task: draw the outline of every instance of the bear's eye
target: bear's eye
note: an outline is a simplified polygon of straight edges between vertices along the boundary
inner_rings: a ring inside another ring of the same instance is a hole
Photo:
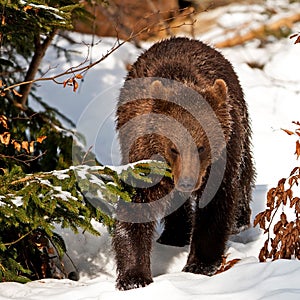
[[[200,154],[204,152],[205,148],[204,146],[200,146],[199,148],[198,146],[198,153]]]
[[[171,147],[170,150],[172,154],[177,155],[179,154],[179,152],[175,147]]]

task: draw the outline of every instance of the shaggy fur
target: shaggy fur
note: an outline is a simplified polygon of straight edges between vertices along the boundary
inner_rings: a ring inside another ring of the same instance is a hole
[[[199,41],[182,38],[172,38],[155,44],[138,58],[127,75],[125,84],[121,91],[116,115],[123,163],[132,162],[145,159],[162,158],[168,162],[172,170],[173,180],[165,178],[153,187],[137,189],[133,202],[140,203],[151,203],[169,194],[169,204],[184,198],[189,198],[177,210],[164,218],[164,230],[158,242],[165,244],[177,246],[191,245],[187,264],[182,271],[210,275],[214,274],[220,264],[229,234],[250,223],[250,210],[249,206],[254,175],[250,146],[251,131],[249,125],[247,108],[238,79],[230,63],[216,50]],[[113,244],[116,255],[118,277],[117,288],[125,290],[145,286],[152,282],[150,266],[150,255],[155,221],[140,223],[118,221],[113,239]],[[200,124],[207,124],[211,134],[215,133],[209,114],[203,114],[200,123],[181,106],[166,100],[176,97],[184,98],[193,112],[201,111],[202,107],[196,97],[186,95],[175,85],[171,88],[165,85],[164,81],[152,77],[170,79],[180,83],[204,97],[217,116],[222,129],[225,144],[216,142],[212,145],[208,142],[207,134]],[[204,207],[192,203],[198,204],[208,179],[212,164],[214,159],[225,162],[224,175],[219,188],[210,202]],[[184,132],[173,128],[163,117],[160,123],[146,116],[152,113],[170,117],[184,127],[190,135],[193,143],[186,142],[187,136]],[[149,83],[135,88],[127,85],[135,78],[149,78]],[[129,122],[139,116],[139,122]],[[165,135],[166,131],[176,142]],[[163,206],[157,217],[165,210]],[[178,145],[184,145],[183,149],[178,149]],[[199,159],[201,167],[196,167]],[[148,95],[144,90],[149,90]],[[129,101],[134,96],[134,101]],[[137,209],[136,216],[140,213]],[[122,209],[120,204],[120,214]]]

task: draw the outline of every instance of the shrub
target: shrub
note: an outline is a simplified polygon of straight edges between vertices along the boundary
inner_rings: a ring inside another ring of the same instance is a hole
[[[265,211],[261,212],[255,217],[254,226],[259,225],[267,236],[264,245],[260,251],[259,256],[259,261],[265,261],[268,259],[276,260],[281,258],[285,259],[289,259],[293,258],[300,259],[300,198],[294,194],[295,187],[297,187],[300,182],[300,167],[296,166],[291,172],[288,177],[279,180],[277,186],[270,189],[267,194],[267,202]],[[297,137],[296,144],[295,154],[298,160],[300,153],[300,122],[293,122],[296,126],[295,131],[283,130],[288,134]],[[294,216],[289,222],[286,212],[289,208],[293,210]],[[276,219],[278,220],[275,225],[274,223]]]

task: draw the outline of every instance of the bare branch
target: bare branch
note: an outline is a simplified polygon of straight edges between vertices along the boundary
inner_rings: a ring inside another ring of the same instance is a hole
[[[2,88],[2,92],[13,91],[16,87],[23,86],[30,86],[34,83],[42,81],[52,81],[57,84],[66,84],[66,82],[71,82],[76,78],[76,74],[83,74],[96,65],[100,63],[126,43],[133,40],[143,33],[151,30],[158,25],[156,22],[153,22],[148,25],[137,32],[132,31],[130,35],[127,39],[123,40],[117,39],[115,45],[109,50],[102,57],[97,60],[86,65],[88,58],[78,65],[70,68],[65,71],[50,77],[42,77],[35,79],[31,78],[22,82]],[[157,32],[169,30],[173,28],[177,28],[183,26],[193,26],[194,22],[190,23],[184,23],[174,26],[168,25],[168,22],[174,19],[174,17],[169,17],[161,20],[163,26],[156,30]],[[177,10],[175,11],[183,12],[188,11],[185,17],[193,14],[194,12],[187,9],[183,9],[181,10]],[[57,79],[68,75],[72,75],[70,78],[62,82]],[[22,96],[23,101],[22,105],[25,100],[24,95]]]
[[[4,243],[5,246],[8,247],[9,247],[17,243],[23,239],[27,236],[31,234],[34,230],[33,228],[32,230],[31,230],[16,240],[12,242],[8,243]]]
[[[31,158],[24,160],[20,157],[24,157],[26,155],[10,156],[2,154],[0,154],[0,158],[12,159],[13,160],[17,162],[22,163],[27,166],[29,166],[30,162],[32,162],[39,159],[41,157],[46,154],[47,151],[44,151],[44,152],[38,155]],[[26,157],[29,157],[27,154]]]

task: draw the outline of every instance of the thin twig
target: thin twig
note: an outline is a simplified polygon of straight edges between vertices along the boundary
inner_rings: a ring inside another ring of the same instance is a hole
[[[44,152],[30,159],[23,160],[14,156],[12,156],[1,154],[0,155],[1,158],[11,159],[24,164],[27,166],[29,166],[29,163],[34,161],[38,159],[44,155],[48,151],[44,151]],[[19,157],[23,156],[24,155],[19,155]]]
[[[2,92],[10,91],[19,86],[30,85],[37,82],[44,81],[52,81],[58,84],[64,84],[66,81],[61,82],[57,80],[62,77],[68,75],[73,75],[76,73],[83,74],[96,65],[100,63],[113,53],[116,51],[126,43],[131,41],[143,33],[149,31],[152,27],[158,25],[155,23],[153,23],[143,28],[136,33],[132,32],[128,38],[122,41],[118,39],[113,47],[105,54],[99,59],[94,62],[87,65],[83,66],[87,61],[87,58],[81,63],[75,67],[70,68],[65,71],[53,76],[49,77],[42,77],[35,79],[25,81],[8,86],[3,89],[2,88]],[[175,17],[164,18],[163,20],[165,25],[169,21],[173,20]],[[188,24],[184,23],[173,27],[176,28],[187,25],[192,26],[194,22]],[[164,27],[157,30],[158,31],[166,30],[167,28]],[[190,15],[194,12],[190,12],[186,15]],[[168,29],[174,28],[168,25]],[[184,11],[183,9],[178,11]]]
[[[85,161],[89,153],[91,153],[91,151],[93,147],[92,145],[91,145],[84,155],[81,163],[82,165],[86,163],[86,161]]]
[[[20,237],[20,238],[12,242],[8,243],[4,243],[4,245],[8,247],[13,245],[19,242],[34,231],[36,229],[32,229],[32,230],[28,232],[24,235]]]

